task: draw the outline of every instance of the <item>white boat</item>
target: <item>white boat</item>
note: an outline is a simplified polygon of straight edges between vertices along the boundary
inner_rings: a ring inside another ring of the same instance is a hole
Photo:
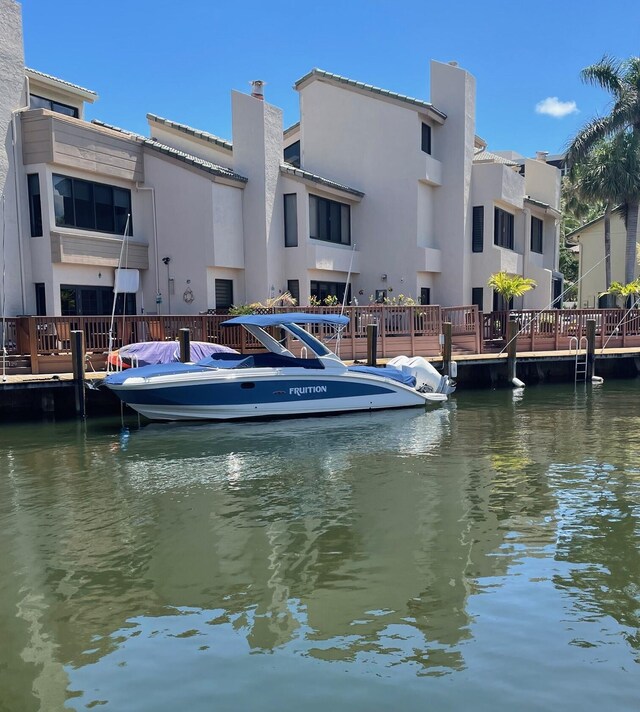
[[[339,329],[349,323],[346,316],[297,313],[239,316],[223,322],[222,327],[242,326],[267,350],[250,354],[215,354],[196,363],[163,364],[134,368],[107,376],[105,383],[124,403],[151,420],[224,420],[269,417],[298,416],[417,406],[445,401],[456,386],[445,376],[441,376],[425,359],[401,357],[380,368],[357,365],[348,366],[320,340],[300,325],[309,325],[317,330],[330,326]],[[282,340],[277,340],[266,329],[281,328]],[[295,356],[286,345],[288,337],[294,340],[290,348],[299,351],[302,357]]]

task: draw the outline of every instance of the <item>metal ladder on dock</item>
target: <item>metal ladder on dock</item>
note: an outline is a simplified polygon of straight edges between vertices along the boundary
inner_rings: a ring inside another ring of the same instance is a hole
[[[571,353],[574,353],[574,341],[575,343],[575,360],[574,383],[586,382],[587,378],[587,338],[583,336],[578,339],[578,337],[571,337],[569,341],[569,348]]]

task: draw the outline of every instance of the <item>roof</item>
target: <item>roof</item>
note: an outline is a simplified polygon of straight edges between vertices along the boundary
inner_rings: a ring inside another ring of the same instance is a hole
[[[364,197],[365,193],[354,188],[347,186],[294,166],[288,163],[282,163],[280,167],[281,172],[312,182],[325,187],[341,191],[355,196],[359,198]]]
[[[173,129],[184,133],[204,141],[214,144],[223,149],[228,151],[232,151],[232,143],[207,132],[191,127],[187,125],[164,118],[151,113],[147,113],[146,117],[149,121],[166,126]]]
[[[295,133],[300,127],[300,121],[297,121],[297,122],[293,124],[284,130],[283,134],[286,138],[289,134]]]
[[[584,231],[586,229],[592,226],[600,221],[604,219],[604,212],[603,214],[583,224],[579,227],[571,232],[565,235],[565,240]],[[610,212],[615,213],[620,213],[623,207],[622,205],[618,205]]]
[[[520,165],[515,162],[491,152],[484,150],[480,150],[474,154],[473,161],[475,163],[497,163],[514,167]]]
[[[339,86],[347,86],[370,94],[395,100],[427,112],[442,122],[446,119],[446,114],[434,107],[431,103],[415,98],[341,76],[318,68],[314,68],[295,83],[294,88],[299,91],[305,85],[316,79],[324,80]]]
[[[300,312],[289,312],[285,313],[256,315],[246,315],[240,316],[221,322],[221,326],[248,325],[254,325],[262,327],[275,326],[286,324],[327,324],[337,326],[349,324],[349,317],[336,314],[315,314]]]
[[[63,88],[85,95],[85,99],[91,103],[93,103],[98,97],[97,93],[91,90],[56,77],[25,66],[25,71],[28,76],[35,79],[40,80],[46,83],[59,85]]]
[[[554,215],[559,217],[561,215],[561,211],[557,208],[548,203],[535,199],[528,195],[524,197],[524,201],[531,204],[544,209],[550,212]]]
[[[171,157],[200,169],[208,173],[216,176],[243,183],[247,183],[248,179],[226,168],[161,143],[157,141],[106,123],[93,118],[92,123],[99,126],[121,133],[135,140],[145,146],[160,153]]]

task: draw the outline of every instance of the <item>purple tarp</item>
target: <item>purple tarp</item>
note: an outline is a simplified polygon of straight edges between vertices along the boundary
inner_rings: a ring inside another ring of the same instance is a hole
[[[163,363],[180,362],[180,347],[178,341],[155,341],[135,343],[125,346],[112,354],[112,358],[117,355],[128,365],[142,366]],[[191,341],[190,346],[190,353],[191,361],[196,362],[216,353],[238,353],[234,349],[218,344],[195,341]],[[134,363],[130,364],[132,356]]]

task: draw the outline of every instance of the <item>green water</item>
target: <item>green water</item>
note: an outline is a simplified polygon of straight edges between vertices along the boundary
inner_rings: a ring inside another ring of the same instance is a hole
[[[640,381],[609,382],[595,389],[545,386],[524,391],[462,392],[441,408],[264,423],[219,425],[152,425],[121,434],[119,421],[1,426],[0,436],[0,710],[15,712],[98,709],[122,711],[281,710],[402,710],[637,710],[640,705]]]

